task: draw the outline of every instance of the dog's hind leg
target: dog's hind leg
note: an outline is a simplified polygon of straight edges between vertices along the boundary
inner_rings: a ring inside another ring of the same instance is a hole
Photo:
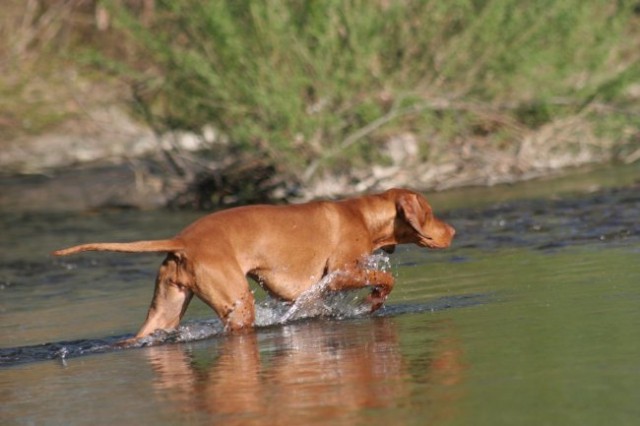
[[[193,281],[193,275],[189,270],[189,264],[183,255],[170,253],[166,258],[161,266],[157,276],[154,294],[146,319],[135,337],[138,338],[146,336],[158,329],[166,330],[177,328],[193,296],[193,292],[191,288]]]
[[[195,273],[196,283],[194,289],[195,294],[214,310],[218,314],[224,325],[226,330],[235,331],[252,328],[255,320],[255,302],[253,294],[250,289],[246,278],[239,266],[234,261],[208,261],[200,259],[195,264]]]

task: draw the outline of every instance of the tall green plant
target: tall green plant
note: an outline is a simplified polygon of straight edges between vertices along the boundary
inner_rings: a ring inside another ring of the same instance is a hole
[[[578,0],[521,2],[514,0],[407,0],[403,1],[225,0],[158,0],[154,21],[146,27],[118,2],[106,1],[116,17],[120,29],[134,40],[144,61],[134,64],[142,72],[133,78],[138,86],[146,89],[139,99],[150,119],[167,128],[198,129],[209,122],[225,132],[238,149],[254,149],[275,159],[287,159],[292,168],[298,170],[319,158],[347,158],[346,164],[353,164],[370,149],[363,141],[376,142],[375,135],[408,126],[429,127],[431,132],[452,131],[448,119],[441,125],[442,109],[455,108],[456,102],[465,102],[465,114],[470,114],[468,105],[570,105],[552,113],[570,114],[604,90],[619,89],[640,76],[640,71],[629,60],[629,48],[625,39],[633,1]],[[534,118],[517,115],[529,109],[516,108],[515,119],[539,121],[547,115],[549,107],[534,108]]]

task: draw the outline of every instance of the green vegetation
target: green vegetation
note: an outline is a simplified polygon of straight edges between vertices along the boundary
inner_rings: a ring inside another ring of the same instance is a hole
[[[53,71],[74,67],[100,91],[86,89],[83,95],[103,98],[114,76],[133,88],[135,110],[158,132],[177,129],[199,132],[207,125],[223,133],[232,153],[241,153],[304,181],[324,170],[338,173],[374,163],[390,164],[384,146],[397,135],[410,134],[416,142],[420,161],[438,164],[476,152],[502,152],[509,156],[550,151],[577,152],[585,144],[622,157],[640,152],[638,99],[640,95],[640,14],[635,0],[538,0],[530,2],[511,0],[371,0],[332,1],[294,0],[252,1],[223,0],[67,1],[9,0],[0,51],[6,59],[0,66],[5,76],[0,85],[0,121],[15,128],[30,123],[32,131],[41,131],[78,111],[64,109],[65,99],[74,97],[61,90],[70,80]],[[55,94],[39,104],[29,103],[29,88],[39,79]]]
[[[287,164],[298,171],[311,164],[334,167],[358,165],[360,161],[380,160],[374,147],[398,131],[418,133],[424,158],[462,139],[483,138],[491,144],[510,146],[525,132],[564,117],[585,113],[590,121],[609,115],[607,108],[625,108],[630,102],[628,89],[640,80],[638,33],[630,32],[640,21],[634,14],[632,1],[539,0],[526,3],[513,0],[399,1],[234,1],[158,0],[153,19],[144,25],[133,12],[115,6],[121,2],[107,2],[119,28],[139,54],[134,61],[118,61],[138,70],[138,74],[125,73],[137,86],[139,107],[156,127],[198,129],[210,123],[222,130],[237,147]],[[627,122],[638,119],[637,115],[627,117]]]

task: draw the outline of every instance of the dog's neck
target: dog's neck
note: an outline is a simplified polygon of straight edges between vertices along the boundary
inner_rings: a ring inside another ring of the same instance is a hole
[[[397,210],[395,203],[384,197],[379,195],[362,197],[361,202],[373,208],[361,209],[361,212],[368,212],[363,214],[363,218],[370,235],[370,238],[375,250],[385,247],[395,246],[398,242],[395,235],[395,223],[397,214]]]

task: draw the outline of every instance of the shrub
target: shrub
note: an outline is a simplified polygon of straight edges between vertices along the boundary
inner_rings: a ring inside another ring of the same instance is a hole
[[[638,36],[629,32],[633,1],[537,0],[529,3],[512,0],[377,0],[325,1],[303,0],[244,1],[230,0],[158,0],[152,21],[142,24],[133,11],[114,1],[104,1],[113,15],[119,31],[135,46],[135,55],[115,57],[119,71],[128,77],[136,89],[138,104],[145,117],[159,129],[199,129],[210,123],[227,135],[234,149],[255,154],[296,172],[305,171],[308,179],[319,169],[358,166],[387,135],[408,127],[420,135],[423,151],[429,153],[428,135],[444,134],[449,141],[475,131],[488,113],[507,117],[490,122],[508,122],[534,128],[558,116],[575,114],[594,100],[611,102],[620,98],[631,81],[639,81],[640,70],[637,64]],[[481,123],[480,127],[503,143],[514,139],[506,132]]]

